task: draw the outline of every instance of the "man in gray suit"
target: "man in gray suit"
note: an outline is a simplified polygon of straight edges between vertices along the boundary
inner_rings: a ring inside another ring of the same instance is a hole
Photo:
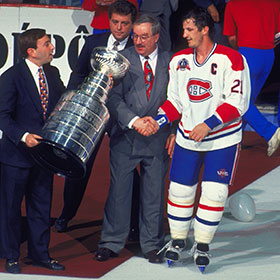
[[[165,101],[168,81],[168,65],[171,58],[171,53],[158,49],[157,44],[159,37],[160,25],[156,18],[143,14],[135,23],[133,29],[134,46],[124,50],[122,54],[130,61],[131,65],[125,77],[110,91],[107,103],[113,123],[110,140],[110,158],[111,178],[109,194],[105,206],[101,239],[95,258],[100,261],[105,261],[112,257],[116,257],[123,248],[125,244],[129,229],[133,176],[133,171],[139,164],[140,168],[140,215],[139,219],[140,235],[140,245],[145,257],[152,263],[162,263],[162,256],[157,254],[163,244],[164,238],[163,222],[165,177],[169,162],[168,153],[174,139],[170,126],[156,134],[146,138],[137,132],[152,124],[145,120],[145,116],[156,116],[158,109]],[[152,70],[150,78],[146,79],[147,69]]]

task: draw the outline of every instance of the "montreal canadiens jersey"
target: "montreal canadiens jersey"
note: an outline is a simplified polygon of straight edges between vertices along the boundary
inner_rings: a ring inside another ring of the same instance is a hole
[[[199,64],[196,59],[196,55],[195,50],[191,48],[182,50],[174,55],[170,62],[169,69],[170,79],[168,87],[168,100],[161,106],[160,111],[165,113],[169,122],[180,119],[177,132],[176,140],[177,144],[184,148],[199,151],[206,151],[219,149],[231,146],[240,142],[242,137],[242,116],[248,108],[250,96],[250,80],[248,67],[245,58],[235,50],[221,45],[214,44],[213,48],[203,63]],[[212,129],[208,135],[199,143],[189,139],[189,132],[197,125],[204,122]]]

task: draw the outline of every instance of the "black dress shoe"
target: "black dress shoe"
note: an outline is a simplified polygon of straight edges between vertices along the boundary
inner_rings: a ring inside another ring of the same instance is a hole
[[[8,273],[11,273],[16,274],[21,273],[21,269],[19,264],[17,260],[13,259],[7,259],[6,261],[5,268]]]
[[[158,250],[153,250],[151,251],[147,252],[149,253],[144,254],[144,256],[150,263],[154,263],[158,264],[163,262],[163,255],[162,253],[158,254]]]
[[[65,267],[62,265],[58,263],[59,262],[53,259],[50,259],[46,261],[34,261],[32,262],[33,266],[43,267],[51,270],[65,270]]]
[[[98,249],[95,254],[95,259],[99,261],[106,261],[110,258],[117,257],[118,255],[118,254],[109,249],[104,247],[105,248],[98,248]]]
[[[60,217],[58,218],[57,218],[54,225],[56,232],[63,233],[61,232],[66,232],[67,230],[69,220],[65,218]]]

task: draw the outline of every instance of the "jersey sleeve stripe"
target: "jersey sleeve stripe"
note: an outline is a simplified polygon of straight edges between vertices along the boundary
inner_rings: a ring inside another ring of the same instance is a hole
[[[168,100],[167,100],[160,108],[164,111],[169,121],[170,122],[171,122],[180,118],[181,116],[177,110],[172,103]]]
[[[217,108],[216,112],[220,117],[223,123],[227,123],[227,122],[231,121],[240,117],[240,115],[237,109],[233,106],[227,103],[225,103],[223,104]]]

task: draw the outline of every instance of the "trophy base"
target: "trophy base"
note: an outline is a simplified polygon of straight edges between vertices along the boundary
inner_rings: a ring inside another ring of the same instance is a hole
[[[42,139],[39,144],[32,149],[32,154],[35,161],[41,166],[48,169],[61,176],[61,175],[70,178],[76,179],[84,177],[86,170],[86,164],[82,162],[80,158],[76,155],[69,149],[59,144],[46,139]]]

